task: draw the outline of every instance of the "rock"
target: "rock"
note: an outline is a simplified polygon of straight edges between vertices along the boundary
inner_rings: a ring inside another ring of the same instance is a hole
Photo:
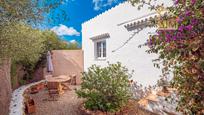
[[[178,96],[176,94],[176,90],[174,89],[170,89],[169,87],[168,92],[167,94],[167,92],[163,92],[162,90],[157,91],[153,91],[155,92],[148,95],[148,96],[142,99],[138,102],[139,105],[145,109],[154,113],[159,114],[166,115],[171,114],[179,115],[183,114],[181,113],[177,111],[176,112],[177,102]]]

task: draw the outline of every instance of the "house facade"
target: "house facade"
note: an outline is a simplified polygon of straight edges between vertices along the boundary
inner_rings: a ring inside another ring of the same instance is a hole
[[[154,18],[158,17],[158,13],[149,10],[148,7],[145,7],[140,10],[139,11],[137,7],[133,7],[129,2],[124,2],[113,8],[99,15],[94,18],[89,20],[82,24],[82,48],[84,52],[84,71],[86,71],[90,66],[94,64],[102,66],[102,67],[107,66],[107,62],[112,63],[120,62],[129,69],[130,73],[133,69],[134,73],[133,74],[132,80],[136,81],[144,86],[152,85],[156,84],[157,80],[159,79],[159,75],[161,75],[161,70],[154,67],[152,60],[157,58],[157,55],[153,54],[149,54],[145,51],[149,49],[146,45],[140,48],[137,46],[144,44],[152,33],[154,33],[157,28],[153,26],[150,20]],[[169,0],[165,0],[166,3]]]

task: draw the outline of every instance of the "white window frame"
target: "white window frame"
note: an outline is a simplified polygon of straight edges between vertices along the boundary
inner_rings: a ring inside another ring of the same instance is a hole
[[[95,59],[98,60],[105,60],[107,56],[107,44],[106,39],[100,39],[102,40],[98,40],[94,41],[95,46],[94,50],[95,54],[94,52],[95,56]],[[97,45],[100,41],[101,48],[101,52],[99,53],[101,53],[99,58],[98,53],[98,49]],[[104,54],[104,48],[105,50],[105,57]],[[103,44],[104,42],[105,44],[104,46]],[[105,46],[105,49],[104,47]]]

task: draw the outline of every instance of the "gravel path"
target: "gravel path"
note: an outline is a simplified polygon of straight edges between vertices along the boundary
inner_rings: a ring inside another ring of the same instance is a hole
[[[36,113],[32,114],[33,115],[80,115],[78,108],[81,103],[82,103],[82,99],[77,98],[77,96],[74,89],[79,88],[79,86],[70,86],[71,90],[66,90],[65,93],[60,96],[57,101],[53,101],[49,100],[49,98],[47,90],[40,91],[39,93],[29,95],[34,99],[36,106]]]

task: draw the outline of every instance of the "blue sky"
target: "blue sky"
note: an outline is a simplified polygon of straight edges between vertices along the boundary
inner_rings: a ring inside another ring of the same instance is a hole
[[[75,40],[81,44],[82,37],[81,36],[81,24],[86,21],[107,10],[122,2],[124,0],[66,0],[66,2],[65,2],[52,12],[52,16],[53,14],[56,18],[57,17],[56,21],[49,23],[47,22],[45,29],[50,29],[56,33],[64,40],[69,41],[73,41]],[[69,18],[67,20],[63,20],[59,17],[63,17],[62,13],[67,14],[65,15]]]

